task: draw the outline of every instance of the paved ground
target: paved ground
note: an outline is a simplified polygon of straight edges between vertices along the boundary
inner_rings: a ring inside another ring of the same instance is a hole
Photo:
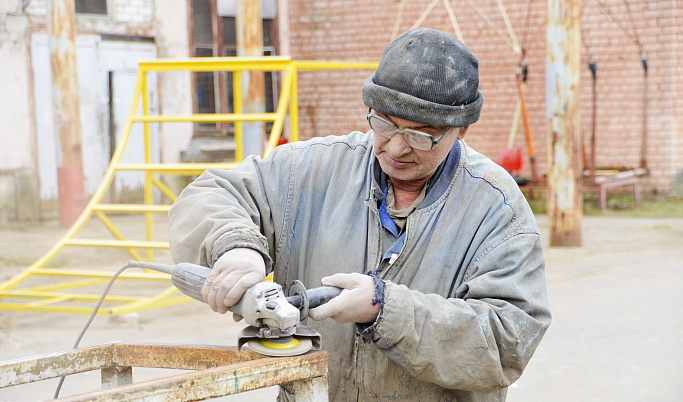
[[[554,321],[523,376],[509,391],[508,402],[555,401],[682,401],[683,391],[677,382],[683,372],[683,315],[680,307],[683,301],[683,219],[667,219],[584,217],[583,246],[578,248],[546,248],[548,287]],[[187,303],[177,306],[145,312],[113,320],[105,317],[97,318],[81,344],[91,345],[117,341],[193,344],[234,345],[236,332],[242,327],[228,317],[217,315],[200,303]],[[53,352],[70,348],[87,317],[79,315],[0,311],[0,361]],[[35,260],[53,245],[65,230],[48,223],[40,226],[0,230],[0,281],[5,280]],[[61,253],[55,261],[65,267],[85,266],[115,268],[122,266],[130,258],[124,252],[69,248]],[[54,392],[55,382],[44,382],[0,390],[0,401],[27,401],[49,399]],[[61,396],[74,394],[98,388],[99,374],[90,373],[68,378]],[[274,401],[273,390],[268,389],[227,400]],[[139,232],[142,226],[126,217],[115,220],[129,231]],[[134,371],[135,380],[159,376],[158,372]],[[96,225],[88,228],[87,234],[97,236],[104,230]],[[539,223],[545,236],[548,225],[546,216],[539,216]],[[158,223],[158,240],[163,238],[164,221]],[[168,255],[161,254],[160,261],[168,261]]]

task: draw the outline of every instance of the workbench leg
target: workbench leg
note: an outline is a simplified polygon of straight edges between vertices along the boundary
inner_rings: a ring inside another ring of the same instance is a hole
[[[634,187],[634,191],[635,207],[639,209],[640,207],[640,195],[639,182],[640,181],[636,180],[633,185]]]
[[[606,188],[604,185],[600,185],[599,188],[599,205],[600,211],[604,211],[606,208]]]
[[[122,385],[128,385],[133,383],[132,374],[132,367],[122,367],[112,366],[110,367],[106,367],[101,369],[101,377],[102,385],[103,389],[113,388]]]
[[[293,389],[296,402],[316,402],[320,401],[324,402],[328,402],[328,379],[326,375],[322,377],[317,377],[293,382]]]

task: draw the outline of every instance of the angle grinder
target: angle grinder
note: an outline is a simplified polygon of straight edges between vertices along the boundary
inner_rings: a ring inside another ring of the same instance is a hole
[[[308,310],[324,304],[341,293],[341,287],[325,286],[307,290],[300,281],[296,280],[289,285],[288,296],[285,296],[281,285],[271,282],[260,282],[246,290],[239,302],[227,310],[243,317],[248,326],[238,334],[238,351],[245,343],[251,349],[259,353],[270,356],[293,356],[320,349],[321,337],[314,329],[298,324],[308,316]],[[134,261],[129,261],[130,266],[162,272],[170,274],[173,285],[184,294],[203,303],[202,289],[211,271],[209,268],[189,263],[181,263],[174,266],[162,264]]]

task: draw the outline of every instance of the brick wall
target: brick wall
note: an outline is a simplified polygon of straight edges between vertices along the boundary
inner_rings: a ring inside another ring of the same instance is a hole
[[[154,0],[116,0],[116,20],[123,22],[150,22],[154,20]]]
[[[647,160],[650,173],[643,186],[648,190],[670,191],[676,175],[683,176],[683,125],[681,77],[681,27],[682,11],[675,1],[598,0],[584,3],[582,18],[583,45],[581,106],[582,128],[587,144],[591,133],[592,115],[592,79],[587,64],[589,56],[598,64],[596,116],[596,157],[598,165],[639,166],[643,121],[647,119]],[[399,9],[400,0],[379,0],[371,2],[354,0],[314,0],[290,3],[291,51],[294,59],[378,61],[384,46],[391,40]],[[495,0],[475,1],[479,13],[465,1],[457,2],[456,17],[465,41],[480,59],[480,88],[486,97],[481,119],[470,130],[466,141],[476,149],[493,158],[506,146],[517,101],[515,78],[518,58],[502,37],[510,38]],[[360,94],[361,85],[371,71],[358,72],[313,72],[301,75],[300,82],[301,137],[306,138],[321,135],[342,134],[354,129],[366,130],[365,111]],[[545,64],[546,2],[511,0],[505,2],[506,10],[518,41],[524,49],[528,65],[527,104],[539,173],[546,172]],[[421,25],[455,34],[444,6],[440,1]],[[429,0],[407,1],[399,27],[399,33],[409,29],[429,4]],[[644,87],[640,48],[648,58],[647,115],[643,113]],[[523,127],[520,123],[516,145],[526,150]],[[487,23],[480,13],[488,18],[492,24]],[[524,175],[529,176],[527,162]]]

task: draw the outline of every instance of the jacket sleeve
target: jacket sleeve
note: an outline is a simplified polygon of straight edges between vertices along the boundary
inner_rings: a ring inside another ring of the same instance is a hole
[[[172,259],[176,262],[189,262],[210,267],[224,252],[237,247],[247,247],[259,251],[264,257],[268,271],[271,270],[275,237],[275,227],[281,220],[280,212],[272,210],[282,205],[283,193],[287,191],[287,176],[286,171],[291,153],[286,145],[277,149],[263,160],[259,157],[249,157],[238,166],[230,170],[211,169],[206,171],[184,189],[172,206],[169,213],[169,241]]]
[[[463,283],[456,289],[457,297],[448,299],[434,294],[425,294],[391,282],[386,283],[382,315],[373,334],[373,343],[391,359],[422,381],[434,383],[446,388],[484,392],[491,392],[510,385],[520,376],[551,321],[545,286],[544,261],[540,236],[536,233],[515,233],[483,251],[470,265]]]

